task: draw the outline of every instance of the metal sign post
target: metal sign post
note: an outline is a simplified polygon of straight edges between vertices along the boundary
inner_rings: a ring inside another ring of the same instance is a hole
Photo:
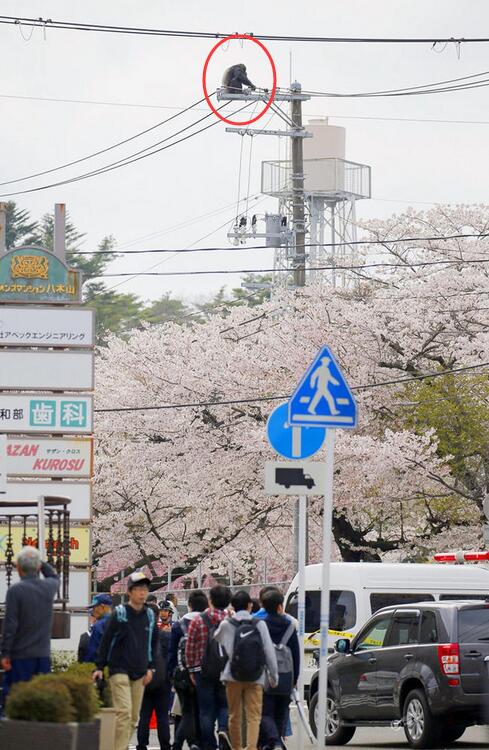
[[[327,673],[330,590],[330,569],[333,501],[333,473],[335,430],[328,430],[326,438],[326,464],[323,515],[323,545],[322,556],[323,560],[322,575],[320,620],[320,657],[318,699],[317,744],[318,750],[323,750],[325,743],[325,733],[327,709]]]
[[[298,498],[299,507],[298,540],[298,586],[297,613],[299,625],[299,632],[300,660],[301,668],[299,673],[298,692],[300,706],[303,706],[304,696],[304,673],[303,669],[304,663],[305,618],[306,614],[305,587],[305,578],[306,556],[307,497],[303,495]],[[299,717],[297,722],[298,748],[302,748],[304,743],[304,737],[303,724]]]

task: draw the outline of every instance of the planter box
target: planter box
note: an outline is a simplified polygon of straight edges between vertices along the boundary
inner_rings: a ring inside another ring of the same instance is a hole
[[[95,721],[88,723],[77,723],[77,730],[76,750],[89,750],[93,748],[95,750],[99,748],[100,736],[100,722],[97,718]]]
[[[7,750],[18,748],[30,748],[37,750],[89,750],[98,748],[100,725],[99,721],[88,723],[69,723],[31,722],[5,719],[0,722],[0,748]]]
[[[5,719],[0,722],[0,748],[31,748],[37,750],[78,750],[77,743],[78,725],[74,723],[63,724],[46,722],[31,722]]]
[[[100,740],[98,746],[99,750],[114,750],[117,715],[117,710],[114,708],[101,708],[99,713],[96,718],[100,720]],[[83,750],[89,750],[86,746]]]

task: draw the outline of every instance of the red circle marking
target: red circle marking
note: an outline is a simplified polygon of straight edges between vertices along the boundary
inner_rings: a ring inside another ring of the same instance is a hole
[[[275,97],[277,86],[277,76],[275,64],[270,53],[264,44],[257,39],[251,36],[243,34],[236,34],[221,39],[211,50],[206,59],[203,70],[202,83],[205,98],[210,108],[219,119],[228,124],[239,126],[244,126],[252,124],[262,117],[269,109]],[[270,63],[272,69],[273,83],[270,97],[262,111],[253,118],[246,121],[234,121],[221,115],[217,109],[213,106],[208,93],[206,79],[208,66],[211,59],[217,49],[223,44],[236,39],[243,39],[251,41],[258,45],[265,53]]]

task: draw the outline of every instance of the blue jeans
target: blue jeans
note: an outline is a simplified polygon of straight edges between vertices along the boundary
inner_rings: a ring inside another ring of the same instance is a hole
[[[45,674],[51,672],[51,662],[49,657],[41,657],[39,658],[17,659],[12,659],[12,668],[4,673],[3,686],[3,705],[5,705],[5,700],[11,686],[18,682],[24,681],[28,681],[34,676],[38,674]]]
[[[227,731],[228,714],[226,696],[224,687],[221,682],[211,683],[203,680],[200,673],[195,673],[201,736],[202,750],[216,750],[217,746],[216,738],[214,729],[216,720],[219,732],[222,730]]]

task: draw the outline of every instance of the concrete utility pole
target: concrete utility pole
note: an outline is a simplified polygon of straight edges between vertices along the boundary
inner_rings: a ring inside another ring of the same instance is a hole
[[[293,221],[295,244],[294,271],[294,284],[298,287],[305,286],[305,213],[304,188],[303,135],[292,135],[292,173],[291,177],[292,181]],[[291,105],[291,117],[296,131],[302,131],[302,98],[292,98]],[[291,92],[301,93],[301,84],[295,81],[291,86]]]

